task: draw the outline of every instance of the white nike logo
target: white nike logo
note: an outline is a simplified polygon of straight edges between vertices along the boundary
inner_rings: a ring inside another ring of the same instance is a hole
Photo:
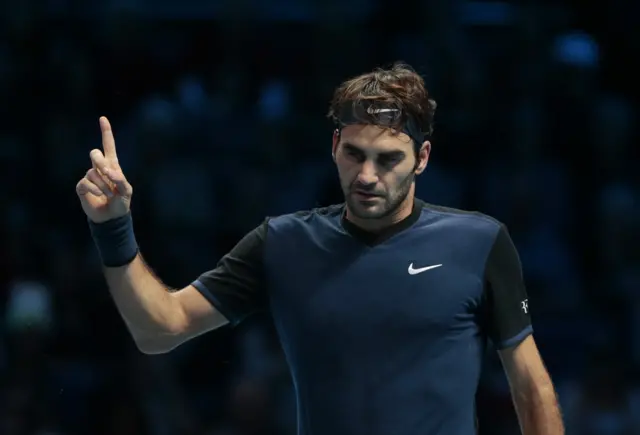
[[[414,270],[413,263],[411,263],[408,268],[408,273],[411,275],[416,275],[429,270],[437,268],[442,266],[442,264],[433,265],[420,268]]]

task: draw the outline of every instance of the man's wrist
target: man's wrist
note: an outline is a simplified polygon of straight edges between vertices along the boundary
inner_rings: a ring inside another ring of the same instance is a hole
[[[134,232],[132,216],[130,212],[125,215],[99,224],[89,220],[89,226],[93,240],[97,248],[103,264],[106,267],[120,267],[131,263],[137,255],[139,250]]]

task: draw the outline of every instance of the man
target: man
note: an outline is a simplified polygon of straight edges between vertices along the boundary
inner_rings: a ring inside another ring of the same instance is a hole
[[[554,389],[533,338],[528,305],[519,259],[505,226],[488,216],[425,204],[414,197],[415,177],[425,170],[429,158],[435,102],[430,99],[421,77],[407,66],[395,65],[391,70],[377,70],[345,82],[336,90],[329,113],[336,124],[332,149],[346,204],[271,218],[246,235],[215,267],[185,288],[172,292],[148,270],[137,249],[130,211],[132,189],[119,167],[112,130],[106,118],[100,118],[104,152],[92,150],[90,156],[93,166],[76,187],[103,262],[110,291],[140,351],[151,354],[166,352],[195,336],[229,323],[236,325],[253,312],[270,309],[293,377],[297,397],[299,434],[330,435],[424,434],[465,435],[475,433],[474,403],[486,337],[497,345],[509,380],[522,430],[526,435],[554,435],[564,433]]]

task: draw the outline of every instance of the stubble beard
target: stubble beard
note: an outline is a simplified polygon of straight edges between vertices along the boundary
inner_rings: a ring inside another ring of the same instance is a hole
[[[346,201],[350,212],[357,218],[367,220],[381,219],[393,214],[398,210],[408,195],[416,174],[412,172],[402,180],[395,191],[389,196],[381,197],[383,203],[373,208],[364,208],[359,201],[355,200],[351,194],[351,187],[349,187],[345,193]]]

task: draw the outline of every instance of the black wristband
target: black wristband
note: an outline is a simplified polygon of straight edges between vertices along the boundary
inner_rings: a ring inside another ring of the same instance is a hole
[[[126,265],[133,261],[138,253],[138,246],[135,237],[131,213],[127,213],[127,215],[101,223],[96,223],[89,220],[89,226],[95,244],[97,248],[103,264],[106,267],[118,267]]]

